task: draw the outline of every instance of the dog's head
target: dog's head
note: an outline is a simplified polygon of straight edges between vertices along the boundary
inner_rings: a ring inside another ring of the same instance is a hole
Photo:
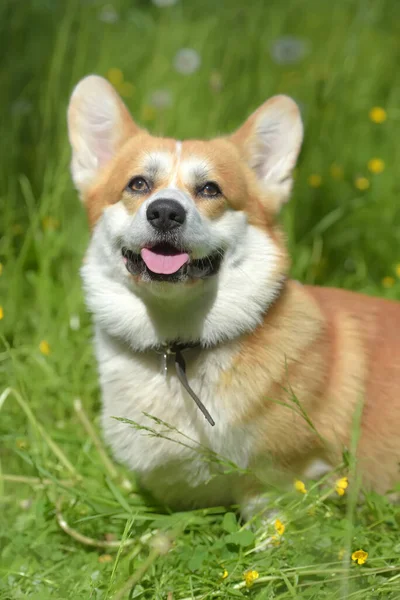
[[[123,335],[133,346],[142,347],[171,339],[200,339],[207,343],[245,331],[254,327],[277,294],[287,270],[287,257],[279,230],[275,224],[275,215],[290,193],[292,171],[302,142],[302,125],[297,105],[286,96],[276,96],[262,105],[233,135],[206,141],[177,141],[173,139],[153,137],[134,123],[122,101],[108,82],[98,76],[90,76],[79,82],[72,95],[68,112],[69,134],[73,152],[72,163],[73,180],[87,209],[92,238],[83,271],[88,303],[98,321],[112,334],[121,336],[123,327],[132,333]],[[142,325],[134,335],[131,320],[142,319]]]

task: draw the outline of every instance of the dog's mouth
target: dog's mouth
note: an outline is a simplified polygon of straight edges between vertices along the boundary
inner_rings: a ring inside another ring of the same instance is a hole
[[[145,280],[173,282],[181,282],[190,279],[203,279],[216,274],[219,270],[223,257],[223,251],[219,250],[205,257],[198,259],[193,259],[188,252],[179,249],[168,243],[160,243],[150,247],[145,247],[138,253],[133,252],[124,246],[122,249],[122,255],[126,268],[131,275],[140,276]]]

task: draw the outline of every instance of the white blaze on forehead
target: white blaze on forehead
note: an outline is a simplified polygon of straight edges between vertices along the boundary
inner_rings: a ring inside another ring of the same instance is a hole
[[[182,147],[182,142],[180,141],[176,141],[176,146],[175,151],[176,161],[174,169],[171,175],[171,178],[169,182],[169,187],[174,188],[178,187],[177,186],[177,179],[179,171],[181,159]]]
[[[202,157],[193,155],[186,159],[182,159],[182,141],[177,141],[175,147],[175,152],[163,151],[156,151],[146,154],[142,164],[144,174],[148,174],[155,179],[162,178],[168,178],[167,188],[172,189],[177,189],[179,178],[185,186],[191,188],[200,183],[207,181],[212,171],[212,164],[206,159]]]

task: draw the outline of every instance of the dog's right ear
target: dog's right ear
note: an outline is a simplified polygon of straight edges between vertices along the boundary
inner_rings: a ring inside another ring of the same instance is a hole
[[[71,167],[73,181],[81,196],[95,180],[99,172],[113,157],[126,140],[140,131],[133,121],[126,106],[108,81],[101,77],[94,75],[90,75],[81,80],[73,90],[68,109],[68,125],[69,137],[72,148],[72,160]]]

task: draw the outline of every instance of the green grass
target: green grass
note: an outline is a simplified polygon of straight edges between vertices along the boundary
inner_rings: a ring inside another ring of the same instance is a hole
[[[342,287],[400,299],[396,266],[400,259],[399,163],[400,85],[400,4],[395,0],[285,1],[181,0],[169,8],[159,8],[144,0],[114,2],[119,18],[114,24],[98,20],[104,4],[95,1],[5,0],[0,5],[1,94],[0,237],[0,303],[5,314],[0,322],[0,432],[1,448],[0,507],[0,599],[84,599],[129,598],[154,599],[226,598],[389,599],[400,598],[400,508],[371,493],[360,507],[356,503],[356,485],[351,471],[349,492],[340,498],[313,485],[305,495],[295,491],[269,490],[269,496],[287,528],[279,544],[256,553],[265,536],[275,533],[256,520],[250,530],[225,508],[174,514],[155,506],[136,489],[133,475],[106,461],[73,405],[80,398],[86,415],[97,429],[100,398],[91,341],[91,324],[83,303],[78,271],[88,238],[84,212],[72,188],[68,170],[69,152],[65,121],[66,104],[73,85],[88,72],[106,75],[110,68],[119,68],[136,89],[126,100],[136,118],[152,131],[181,138],[210,136],[234,129],[266,98],[278,92],[292,95],[302,106],[306,132],[293,197],[282,215],[293,260],[292,275],[301,281]],[[277,66],[271,58],[270,45],[284,34],[303,38],[309,42],[309,53],[298,63]],[[203,59],[200,69],[190,77],[176,73],[171,63],[181,47],[193,47]],[[71,527],[80,534],[120,548],[87,546],[59,528],[60,511]],[[172,107],[155,111],[148,108],[153,90],[168,89],[173,95]],[[385,108],[388,120],[377,125],[368,118],[373,105]],[[360,547],[370,554],[365,565],[355,565],[348,556]],[[386,163],[382,174],[370,174],[366,163],[376,156]],[[259,578],[250,589],[244,586],[243,571],[257,569]],[[211,72],[219,72],[223,86],[219,92],[210,88]],[[369,189],[360,192],[353,182],[360,176],[368,177]],[[311,188],[307,178],[314,173],[323,177],[321,187]],[[332,163],[344,169],[339,180],[330,175]],[[41,353],[38,345],[44,340],[49,344],[49,355]]]

